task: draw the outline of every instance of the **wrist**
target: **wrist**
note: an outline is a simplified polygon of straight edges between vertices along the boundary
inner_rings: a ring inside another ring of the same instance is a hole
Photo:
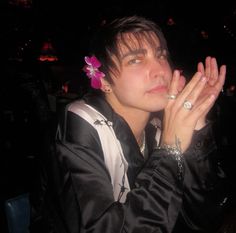
[[[179,143],[174,144],[176,145],[171,145],[164,143],[158,148],[166,151],[168,155],[172,156],[176,161],[177,162],[178,170],[177,176],[179,180],[182,180],[183,178],[184,169],[183,166],[183,154]]]
[[[182,152],[179,146],[177,145],[178,146],[174,145],[170,145],[163,143],[165,144],[162,144],[159,148],[159,149],[163,149],[166,150],[169,155],[180,156],[182,156]]]

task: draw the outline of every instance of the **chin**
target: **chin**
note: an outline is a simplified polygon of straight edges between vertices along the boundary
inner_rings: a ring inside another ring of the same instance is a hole
[[[158,105],[154,106],[149,106],[148,109],[149,112],[155,112],[162,111],[165,107],[167,105]]]
[[[165,99],[160,99],[159,97],[159,100],[154,101],[150,101],[148,105],[148,107],[150,111],[151,112],[155,112],[163,110],[166,106],[168,101],[165,97]]]

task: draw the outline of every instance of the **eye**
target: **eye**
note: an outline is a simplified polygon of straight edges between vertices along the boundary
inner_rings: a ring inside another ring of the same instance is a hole
[[[134,65],[142,63],[144,59],[144,56],[141,54],[135,54],[137,55],[132,55],[128,57],[127,58],[127,64],[130,65]]]
[[[130,65],[134,64],[138,64],[141,63],[141,59],[139,58],[131,58],[133,59],[129,59],[128,64]]]
[[[157,51],[157,58],[163,60],[167,60],[167,51],[165,49],[161,49]]]
[[[166,60],[167,59],[167,55],[166,54],[162,54],[159,56],[157,57],[162,60]]]

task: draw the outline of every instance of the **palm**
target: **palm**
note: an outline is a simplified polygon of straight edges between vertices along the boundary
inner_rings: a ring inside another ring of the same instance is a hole
[[[201,62],[198,63],[197,70],[202,73],[206,77],[208,81],[205,86],[198,98],[198,102],[200,103],[210,95],[214,95],[217,97],[222,89],[224,83],[226,71],[226,67],[225,66],[221,66],[218,70],[218,66],[215,58],[207,57],[205,60],[205,65]],[[205,122],[206,116],[210,109],[204,113],[199,121],[200,122]]]
[[[204,88],[202,92],[201,97],[203,97],[207,95],[212,94],[218,95],[222,87],[225,76],[225,66],[221,66],[219,71],[217,62],[215,58],[207,57],[205,60],[205,68],[202,62],[198,63],[198,65],[197,70],[207,77],[208,81]]]

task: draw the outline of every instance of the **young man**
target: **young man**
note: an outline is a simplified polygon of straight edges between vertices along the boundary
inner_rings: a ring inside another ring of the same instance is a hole
[[[212,224],[220,215],[227,197],[219,192],[223,187],[224,176],[218,174],[219,169],[214,154],[216,147],[211,132],[211,123],[206,120],[207,114],[213,105],[224,84],[226,68],[223,64],[219,70],[215,58],[207,57],[205,63],[198,63],[198,70],[186,86],[184,79],[177,70],[172,71],[166,41],[161,31],[155,23],[139,16],[133,16],[116,20],[100,28],[93,41],[91,56],[85,57],[86,64],[84,70],[90,79],[92,87],[96,89],[96,94],[88,94],[81,100],[75,101],[66,107],[64,122],[59,124],[56,143],[56,154],[51,157],[49,172],[49,182],[46,200],[48,200],[46,207],[52,229],[56,232],[94,232],[101,233],[126,232],[130,233],[173,232],[184,232],[180,225],[192,230],[202,232],[214,229]],[[162,122],[154,116],[164,110]]]

